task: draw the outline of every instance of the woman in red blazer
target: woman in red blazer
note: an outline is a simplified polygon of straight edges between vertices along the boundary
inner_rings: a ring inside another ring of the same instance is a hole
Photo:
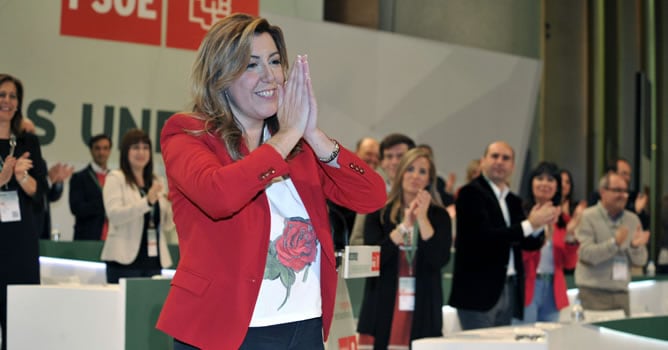
[[[173,115],[162,129],[161,143],[180,246],[180,261],[157,326],[175,338],[175,349],[322,349],[332,320],[337,278],[334,251],[325,199],[362,213],[368,213],[383,207],[386,197],[383,179],[351,152],[346,150],[317,127],[317,107],[311,84],[306,56],[298,56],[289,74],[285,43],[281,30],[264,19],[236,13],[216,23],[208,32],[198,51],[192,74],[193,112]]]
[[[583,205],[578,205],[572,220],[568,213],[562,213],[556,224],[546,227],[545,233],[546,237],[545,243],[540,250],[522,252],[525,272],[525,303],[523,323],[548,322],[557,322],[559,318],[559,310],[569,305],[566,292],[567,288],[563,269],[573,269],[577,261],[577,253],[578,245],[573,234],[581,213],[584,209]],[[551,202],[555,205],[560,205],[561,179],[560,171],[554,163],[542,162],[531,172],[529,184],[530,192],[527,208],[531,208],[536,204]]]

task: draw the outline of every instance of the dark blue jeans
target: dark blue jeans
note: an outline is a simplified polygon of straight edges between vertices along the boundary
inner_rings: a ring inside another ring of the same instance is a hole
[[[457,309],[458,317],[463,330],[468,330],[491,327],[506,326],[511,324],[514,308],[516,307],[515,296],[517,286],[517,282],[515,278],[508,278],[504,286],[504,288],[497,302],[490,310],[484,311]]]
[[[239,349],[242,350],[315,350],[324,349],[322,327],[322,318],[315,318],[306,320],[263,327],[250,327],[242,344]],[[174,350],[197,350],[197,348],[174,339]]]

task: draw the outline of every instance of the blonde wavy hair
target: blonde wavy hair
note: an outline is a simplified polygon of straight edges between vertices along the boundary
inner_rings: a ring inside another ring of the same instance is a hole
[[[221,137],[232,159],[237,160],[242,158],[240,147],[243,131],[232,112],[229,100],[226,95],[228,87],[244,73],[250,60],[253,40],[257,35],[264,33],[270,34],[277,47],[284,76],[287,76],[288,66],[286,45],[282,31],[278,26],[270,25],[266,19],[245,14],[233,14],[214,24],[207,33],[198,50],[191,74],[192,111],[195,116],[206,121],[204,130],[191,131],[197,133],[209,132]],[[279,128],[278,120],[275,115],[265,120],[271,134],[275,133]]]
[[[389,206],[390,213],[389,217],[391,223],[398,224],[400,216],[403,215],[402,209],[409,203],[404,203],[402,182],[405,174],[412,163],[419,158],[426,158],[429,164],[429,192],[431,196],[432,204],[441,205],[435,198],[438,198],[436,194],[436,173],[435,164],[430,152],[422,148],[414,148],[405,153],[402,157],[398,166],[397,174],[393,181],[386,205],[381,212],[381,221],[385,217],[385,213]]]

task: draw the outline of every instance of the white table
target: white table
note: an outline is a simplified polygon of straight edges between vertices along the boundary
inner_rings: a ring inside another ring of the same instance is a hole
[[[164,350],[173,342],[170,337],[155,329],[158,316],[169,290],[170,280],[166,279],[134,278],[129,279],[121,278],[119,284],[109,285],[65,284],[55,285],[8,285],[8,344],[10,350],[39,349],[60,350]]]
[[[653,315],[668,315],[668,281],[660,281],[646,280],[648,281],[631,282],[629,285],[629,291],[631,314],[632,317],[648,316]],[[443,335],[449,335],[462,330],[457,316],[456,309],[446,305],[442,307],[443,323]],[[563,323],[570,323],[570,307],[565,307],[560,313],[559,321]],[[578,289],[571,289],[567,292],[570,305],[573,304],[578,292]],[[603,321],[602,317],[590,321]],[[614,318],[623,318],[623,312],[620,317],[611,317]]]
[[[569,325],[570,319],[570,308],[563,309],[560,316],[561,325],[567,326],[557,328],[548,325],[559,325],[542,323],[536,324],[537,328],[544,328],[548,336],[547,339],[531,342],[519,342],[514,339],[519,328],[510,326],[462,332],[455,309],[448,306],[443,306],[443,333],[446,337],[422,339],[413,342],[413,350],[458,349],[477,350],[534,349],[566,349],[570,350],[581,349],[627,349],[631,348],[642,349],[668,349],[668,343],[622,333],[587,325]],[[642,281],[629,283],[631,312],[632,317],[639,317],[651,315],[668,315],[668,281]],[[572,289],[567,293],[572,304],[577,294],[577,289]],[[590,319],[586,321],[600,321],[601,319]],[[618,316],[623,319],[623,313]]]
[[[591,349],[620,350],[636,349],[649,350],[668,349],[668,342],[643,337],[586,324],[562,324],[538,323],[533,326],[514,327],[508,326],[460,332],[440,338],[429,338],[417,340],[412,343],[412,350],[512,350],[516,349],[525,350],[570,350]],[[535,332],[543,329],[545,337],[535,341],[525,340],[516,340],[516,335]]]
[[[8,290],[8,349],[81,349],[120,350],[124,348],[125,341],[124,337],[125,317],[124,296],[120,291],[119,285],[51,285],[47,286],[33,285],[9,285]]]

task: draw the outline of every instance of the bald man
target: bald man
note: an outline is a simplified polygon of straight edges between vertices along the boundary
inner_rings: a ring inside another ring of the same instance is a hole
[[[370,137],[366,137],[361,139],[357,142],[356,149],[356,155],[359,157],[375,170],[377,168],[380,162],[380,143],[375,139]]]
[[[524,274],[521,250],[539,250],[544,242],[543,226],[554,223],[558,217],[559,209],[550,204],[533,207],[527,219],[522,206],[522,199],[509,191],[508,182],[514,168],[515,158],[514,150],[506,142],[496,141],[487,147],[481,160],[482,174],[460,189],[456,202],[457,222],[457,235],[455,243],[456,252],[454,264],[453,281],[449,304],[456,308],[461,325],[463,330],[510,325],[513,317],[522,319],[524,302]]]

